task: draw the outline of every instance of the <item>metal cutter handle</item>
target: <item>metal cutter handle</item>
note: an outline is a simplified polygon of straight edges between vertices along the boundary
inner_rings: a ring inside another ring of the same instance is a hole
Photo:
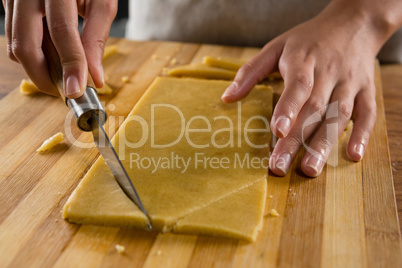
[[[95,124],[92,123],[94,119],[93,116],[94,112],[96,114],[102,126],[106,122],[107,116],[106,112],[101,104],[96,91],[93,87],[88,86],[84,94],[80,97],[76,99],[70,99],[66,98],[67,105],[73,113],[73,115],[79,128],[84,131],[92,131]]]
[[[58,53],[51,39],[46,22],[46,17],[43,20],[43,39],[42,48],[44,52],[52,79],[58,90],[61,97],[72,111],[78,127],[84,131],[93,131],[93,126],[92,121],[96,119],[92,119],[94,112],[97,116],[102,126],[106,122],[107,116],[106,112],[99,100],[93,81],[89,73],[88,74],[88,79],[86,91],[82,96],[76,99],[69,99],[65,97],[63,87],[63,71]]]

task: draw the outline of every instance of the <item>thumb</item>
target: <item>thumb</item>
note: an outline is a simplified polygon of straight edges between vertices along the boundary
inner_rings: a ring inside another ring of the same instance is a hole
[[[253,57],[245,64],[239,69],[236,75],[232,84],[226,89],[221,98],[223,102],[228,103],[235,102],[247,96],[248,94],[255,85],[277,69],[279,59],[282,53],[283,45],[281,41],[274,40],[274,41],[267,43],[260,52]]]

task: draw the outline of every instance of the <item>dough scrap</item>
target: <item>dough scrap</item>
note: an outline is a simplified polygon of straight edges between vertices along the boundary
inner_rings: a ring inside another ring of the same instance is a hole
[[[184,77],[201,78],[208,79],[229,80],[233,80],[237,72],[230,70],[223,69],[221,68],[211,67],[204,64],[191,64],[189,65],[184,65],[172,68],[168,71],[168,75],[174,77]]]
[[[104,60],[115,54],[116,54],[117,50],[117,46],[115,45],[109,45],[105,47],[104,51],[103,60]]]
[[[276,209],[272,209],[270,213],[270,215],[276,217],[280,216],[280,215],[277,211]]]
[[[123,76],[121,79],[123,83],[129,83],[130,82],[130,78],[127,76]]]
[[[231,83],[227,81],[216,81],[197,79],[157,78],[134,108],[115,136],[112,141],[151,219],[153,229],[159,231],[198,234],[207,234],[237,238],[253,241],[261,224],[266,194],[266,176],[267,172],[270,134],[268,121],[271,117],[272,105],[272,88],[257,85],[241,103],[224,104],[219,97]],[[63,217],[74,223],[129,227],[146,229],[148,221],[144,215],[126,196],[118,185],[103,159],[99,157],[70,197],[63,209]],[[156,168],[152,165],[152,159],[166,163]],[[212,159],[221,161],[227,158],[230,164],[222,166]],[[183,126],[190,130],[177,139],[183,131]],[[252,130],[265,128],[266,132]],[[166,146],[177,140],[177,144],[170,146]],[[149,137],[143,140],[146,131]],[[189,163],[185,169],[185,160]],[[197,133],[191,130],[200,129]],[[154,148],[158,146],[166,148]]]
[[[43,144],[35,151],[39,152],[43,152],[48,150],[52,148],[64,140],[64,136],[63,133],[59,132],[57,133],[43,142]]]
[[[116,251],[120,254],[123,254],[125,250],[125,247],[121,245],[117,244],[115,247]]]
[[[39,88],[37,88],[35,84],[31,81],[30,80],[22,79],[19,88],[21,93],[26,95],[30,95],[35,93],[40,92]]]
[[[103,87],[102,88],[98,88],[96,89],[98,94],[101,95],[107,95],[112,93],[113,91],[111,87],[105,82]]]

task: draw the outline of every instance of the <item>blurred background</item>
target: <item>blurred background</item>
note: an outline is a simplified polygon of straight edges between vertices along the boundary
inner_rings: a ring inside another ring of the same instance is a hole
[[[126,24],[128,17],[128,4],[129,0],[118,0],[118,12],[115,20],[111,28],[110,35],[110,36],[119,37],[124,37],[125,35],[125,30]],[[2,4],[0,4],[0,35],[4,35],[4,10]],[[82,20],[80,17],[79,21],[80,25],[80,30],[82,26]],[[33,0],[29,0],[27,1],[31,1]]]

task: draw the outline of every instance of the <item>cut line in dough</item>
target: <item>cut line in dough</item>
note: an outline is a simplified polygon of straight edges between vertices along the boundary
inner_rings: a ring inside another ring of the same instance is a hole
[[[153,229],[160,231],[168,231],[184,233],[216,235],[253,241],[261,224],[264,208],[266,192],[266,179],[270,139],[269,124],[272,108],[272,89],[264,86],[256,86],[245,99],[238,103],[226,104],[221,101],[220,96],[231,83],[227,81],[213,81],[198,79],[184,79],[164,77],[156,79],[133,109],[115,136],[112,141],[151,219]],[[99,157],[70,197],[63,209],[63,217],[74,223],[129,227],[147,229],[147,219],[137,207],[127,198],[118,185],[103,159]],[[181,135],[183,125],[188,131],[172,146],[160,146],[172,143]],[[157,169],[152,166],[152,158],[156,161],[165,161],[165,167],[161,163]],[[245,218],[241,218],[246,210],[250,215]],[[148,136],[139,147],[146,132]],[[226,159],[229,164],[225,164],[219,160]],[[258,186],[257,190],[249,190]],[[229,208],[223,205],[231,204]],[[185,166],[187,159],[189,164]]]

